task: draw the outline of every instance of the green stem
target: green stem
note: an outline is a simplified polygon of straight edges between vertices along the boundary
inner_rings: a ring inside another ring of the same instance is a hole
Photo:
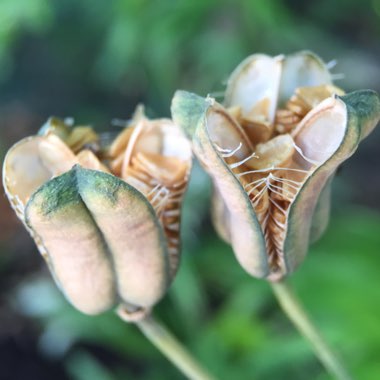
[[[170,332],[166,327],[156,320],[150,315],[148,315],[142,319],[135,322],[135,323],[152,344],[159,350],[188,378],[192,380],[214,380],[216,379],[200,366],[200,365],[185,348]],[[118,315],[125,321],[130,322],[128,319],[124,318],[122,312]]]
[[[337,356],[327,343],[313,324],[303,308],[299,300],[287,283],[283,282],[271,283],[275,294],[282,308],[292,322],[299,331],[311,344],[316,355],[329,373],[337,379],[340,380],[351,380],[351,377],[346,369],[340,361]]]

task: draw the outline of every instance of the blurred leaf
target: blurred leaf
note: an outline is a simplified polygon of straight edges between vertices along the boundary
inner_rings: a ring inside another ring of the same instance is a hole
[[[52,13],[51,6],[45,0],[24,0],[20,1],[6,0],[2,0],[0,3],[0,80],[4,80],[10,73],[12,68],[12,60],[10,52],[15,40],[20,36],[22,31],[28,31],[34,33],[42,32],[47,28],[52,20]]]
[[[73,380],[114,380],[114,378],[111,373],[102,366],[93,358],[87,353],[83,351],[77,352],[68,359],[66,366]]]

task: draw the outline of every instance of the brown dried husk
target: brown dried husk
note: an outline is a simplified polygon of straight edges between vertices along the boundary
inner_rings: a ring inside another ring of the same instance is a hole
[[[376,124],[380,116],[380,102],[376,93],[363,91],[340,98],[335,96],[325,99],[306,115],[287,137],[280,135],[265,143],[253,144],[237,121],[240,113],[235,110],[233,117],[219,105],[209,99],[204,100],[192,94],[179,91],[173,101],[172,110],[174,120],[192,135],[195,153],[212,178],[216,188],[215,195],[218,199],[213,202],[219,208],[213,214],[221,219],[217,223],[217,229],[232,245],[239,262],[250,274],[275,281],[294,271],[306,254],[310,238],[315,238],[326,225],[326,220],[316,220],[328,217],[326,196],[329,182],[338,165],[353,153],[361,138],[365,137]],[[323,228],[315,228],[317,222]],[[257,152],[264,153],[262,159]],[[198,120],[194,114],[198,110]]]

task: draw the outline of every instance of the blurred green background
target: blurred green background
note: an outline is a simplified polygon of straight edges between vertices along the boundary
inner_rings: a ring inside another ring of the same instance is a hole
[[[80,123],[91,123],[99,130],[109,130],[112,118],[127,119],[140,101],[145,103],[151,116],[168,116],[171,97],[178,87],[204,95],[220,93],[229,74],[242,59],[255,52],[274,54],[287,53],[306,48],[314,51],[326,61],[336,59],[338,63],[334,70],[338,78],[345,74],[336,84],[348,90],[367,88],[380,89],[380,0],[323,0],[315,1],[289,0],[243,1],[191,0],[187,1],[99,0],[0,0],[0,158],[12,144],[26,135],[34,134],[49,115],[72,116]],[[207,215],[210,185],[204,173],[196,166],[187,198],[183,231],[183,257],[181,269],[168,295],[156,308],[156,313],[207,367],[222,379],[329,379],[308,346],[283,315],[266,283],[249,277],[238,265],[230,249],[216,237]],[[107,380],[127,379],[162,380],[184,378],[145,339],[135,327],[121,323],[112,312],[96,318],[83,316],[69,306],[55,287],[32,241],[11,212],[5,197],[0,196],[0,380],[40,379]],[[362,145],[359,152],[345,164],[334,184],[332,219],[325,237],[311,248],[309,257],[291,280],[322,332],[341,354],[357,379],[372,380],[380,379],[380,195],[380,131],[376,130]]]

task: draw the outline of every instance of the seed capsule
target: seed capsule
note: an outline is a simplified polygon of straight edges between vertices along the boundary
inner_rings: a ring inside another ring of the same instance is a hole
[[[10,149],[4,161],[3,174],[4,188],[14,209],[34,239],[41,253],[46,260],[56,282],[69,301],[79,310],[87,314],[98,314],[119,304],[133,314],[142,317],[165,293],[177,270],[179,257],[179,226],[181,201],[187,185],[191,162],[191,150],[188,142],[177,127],[169,120],[151,121],[144,117],[139,124],[139,134],[132,140],[124,139],[125,134],[134,135],[135,124],[128,126],[114,142],[124,140],[122,148],[114,149],[105,147],[100,153],[99,138],[87,127],[78,131],[57,120],[44,126],[40,134],[22,140]],[[129,162],[123,162],[123,177],[117,177],[112,162],[118,159],[115,154],[124,154],[129,151]],[[88,148],[90,143],[97,146],[96,150]],[[149,175],[149,182],[141,180]],[[145,134],[155,139],[144,138]]]
[[[231,244],[239,262],[249,274],[275,281],[294,271],[303,260],[307,252],[309,243],[319,237],[327,223],[329,211],[329,191],[331,180],[338,166],[355,151],[359,143],[376,125],[380,117],[380,97],[373,91],[360,91],[341,96],[341,91],[332,86],[330,74],[321,60],[309,52],[302,52],[291,56],[270,57],[261,55],[254,55],[245,60],[233,73],[228,83],[225,102],[226,108],[209,98],[204,99],[182,91],[177,91],[172,104],[172,113],[174,121],[183,128],[192,140],[194,153],[211,177],[214,185],[213,218],[218,233]],[[266,137],[255,129],[259,120],[263,123],[272,124]],[[283,129],[276,127],[280,115],[289,118]]]

